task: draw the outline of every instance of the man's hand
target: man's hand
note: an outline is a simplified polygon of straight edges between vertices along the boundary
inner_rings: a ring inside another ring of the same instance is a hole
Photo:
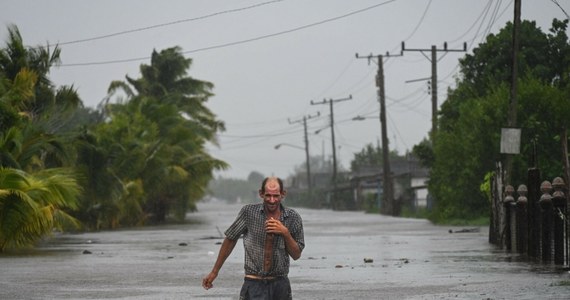
[[[301,255],[301,250],[289,231],[289,229],[285,226],[278,220],[273,218],[271,218],[265,222],[266,233],[278,234],[284,237],[285,245],[288,254],[295,260],[299,259]]]
[[[217,275],[218,274],[212,271],[207,276],[203,278],[202,284],[203,288],[207,290],[213,287],[213,281],[216,279]]]
[[[283,225],[279,220],[272,218],[268,219],[265,224],[266,232],[269,233],[277,234],[282,235],[286,235],[289,233],[288,228]]]

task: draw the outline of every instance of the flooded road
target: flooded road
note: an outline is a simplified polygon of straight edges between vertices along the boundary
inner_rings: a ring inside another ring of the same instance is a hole
[[[424,220],[398,218],[354,212],[340,212],[325,210],[296,209],[304,219],[306,247],[301,258],[291,263],[290,276],[294,299],[570,299],[570,275],[568,269],[528,262],[516,255],[507,254],[488,243],[488,227],[469,228],[442,226],[434,226]],[[243,280],[243,248],[240,241],[214,283],[214,288],[207,291],[201,287],[201,278],[211,270],[219,248],[221,234],[232,222],[241,206],[216,203],[200,203],[199,212],[188,215],[191,224],[97,233],[59,235],[38,249],[24,254],[0,255],[0,299],[236,299]]]

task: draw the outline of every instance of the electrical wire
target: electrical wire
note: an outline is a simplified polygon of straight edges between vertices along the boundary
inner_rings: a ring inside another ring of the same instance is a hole
[[[298,128],[286,128],[284,129],[278,129],[274,131],[250,135],[238,135],[218,134],[218,137],[224,139],[223,144],[230,147],[223,148],[227,150],[236,149],[240,149],[256,145],[270,140],[278,137],[281,138],[285,136],[293,135],[297,135],[303,132]]]
[[[421,17],[413,31],[409,34],[407,38],[403,39],[403,41],[407,41],[408,40],[416,33],[420,26],[423,22],[425,17],[426,16],[430,6],[431,6],[432,0],[429,0],[429,1]],[[395,45],[390,52],[394,52],[402,46],[400,45]]]
[[[398,0],[387,0],[387,1],[347,13],[339,16],[326,19],[305,25],[274,33],[259,36],[247,39],[199,48],[182,52],[182,54],[188,54],[223,48],[252,42],[287,34],[299,31],[335,21],[368,11],[381,6],[385,5]],[[60,67],[70,67],[85,66],[102,65],[122,63],[145,60],[147,60],[151,57],[148,56],[144,57],[103,61],[95,62],[76,63],[66,64],[61,64]]]
[[[462,39],[464,37],[478,24],[481,19],[485,14],[491,4],[491,0],[489,0],[479,15],[476,19],[471,25],[465,32],[455,39],[448,41],[451,43],[453,43],[457,41]]]
[[[252,5],[250,6],[234,9],[227,10],[206,15],[192,18],[185,19],[154,25],[121,31],[109,34],[102,35],[93,37],[69,41],[50,45],[50,46],[54,46],[59,45],[59,46],[66,45],[75,44],[98,40],[133,33],[163,27],[169,26],[177,24],[201,20],[225,14],[233,13],[251,9],[266,5],[284,1],[286,0],[272,0],[274,1],[269,1]]]
[[[408,103],[401,101],[392,101],[386,105],[388,108],[392,108],[393,106],[397,106],[402,107],[405,109],[402,111],[416,111],[417,106],[421,103],[427,98],[425,93],[423,93],[414,98],[407,98],[412,101],[410,102],[412,103]],[[386,99],[390,100],[388,97]]]
[[[567,19],[570,19],[570,16],[569,15],[562,7],[558,2],[557,0],[550,0],[559,7],[566,16]]]
[[[483,43],[491,30],[496,20],[499,9],[501,5],[502,0],[500,0],[496,2],[495,7],[489,19],[489,21],[480,41],[480,43]]]
[[[431,6],[432,0],[429,0],[429,1],[421,17],[416,26],[408,37],[407,37],[402,41],[406,41],[408,40],[416,33],[420,26],[423,22],[428,11],[430,6]],[[395,51],[394,49],[393,51]]]
[[[339,95],[344,95],[348,94],[355,95],[359,94],[363,89],[369,88],[369,83],[374,81],[370,80],[368,83],[367,80],[369,79],[370,75],[374,70],[375,69],[370,69],[364,76],[355,81],[355,83],[350,86],[343,91],[336,94]]]
[[[438,80],[438,82],[442,82],[447,79],[454,74],[456,74],[456,70],[460,67],[459,61],[452,70],[445,76],[440,80]],[[503,9],[499,15],[493,21],[493,25],[496,20],[501,18],[513,2],[511,0]],[[474,26],[484,14],[484,10],[477,19],[475,23],[473,23],[470,29],[464,34],[459,38],[453,41],[456,41],[467,34]],[[472,41],[468,46],[467,51],[470,51],[474,45]],[[478,33],[476,33],[472,40],[473,42],[478,35]],[[487,5],[485,9],[487,10]]]
[[[426,95],[421,95],[412,99],[411,96],[423,91],[424,90],[420,88],[400,99],[400,101],[396,101],[388,97],[385,98],[393,101],[386,106],[390,107],[399,106],[404,107],[406,111],[413,111],[427,117],[428,116],[415,108],[419,105],[418,104],[426,100]],[[471,31],[477,23],[479,23],[479,27],[474,37],[475,38],[477,37],[480,30],[491,9],[492,1],[489,1],[482,12],[468,30],[457,39],[455,41],[463,37]],[[498,12],[502,2],[500,0],[493,9],[486,27],[484,31],[488,33],[497,19]],[[420,21],[412,34],[418,29],[429,8],[431,1],[428,4]],[[458,63],[453,70],[446,77],[446,78],[452,75],[458,67]],[[411,99],[413,103],[406,103],[406,99]],[[390,119],[392,123],[397,132],[397,129],[392,119]],[[446,53],[438,59],[438,61],[442,59],[447,53]],[[400,139],[403,141],[402,135],[398,132],[396,133],[400,135]],[[501,14],[501,16],[504,12],[504,9]],[[405,145],[407,149],[409,146]],[[409,37],[405,39],[406,41]]]
[[[399,131],[394,121],[391,117],[390,114],[387,114],[387,117],[390,122],[392,125],[391,129],[393,129],[398,137],[400,138],[400,142],[405,146],[406,150],[411,150],[405,141],[402,135]],[[394,145],[397,146],[395,140]]]
[[[291,131],[292,130],[286,130],[280,129],[277,131],[267,132],[259,134],[247,135],[237,135],[219,134],[218,136],[229,138],[248,139],[262,138],[265,137],[278,136],[290,134],[299,132],[299,130],[295,130]]]
[[[484,21],[487,17],[491,8],[492,2],[493,1],[489,0],[488,4],[485,9],[483,18],[479,24],[479,25],[475,34],[470,42],[470,44],[473,44],[475,40],[479,35],[479,33],[484,22]]]
[[[351,57],[348,63],[343,69],[337,77],[320,93],[315,97],[314,98],[318,99],[322,98],[324,94],[330,90],[339,80],[347,71],[354,63],[356,61],[352,58]]]

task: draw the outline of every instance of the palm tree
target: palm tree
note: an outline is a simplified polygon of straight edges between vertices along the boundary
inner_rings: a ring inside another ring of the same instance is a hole
[[[51,67],[59,62],[59,48],[52,51],[42,47],[32,48],[24,46],[22,39],[16,27],[12,25],[9,29],[9,39],[5,48],[0,49],[0,251],[5,249],[31,245],[43,236],[50,233],[54,227],[63,228],[65,224],[78,224],[64,210],[76,208],[76,197],[80,191],[72,172],[61,167],[71,164],[72,153],[67,145],[69,140],[57,133],[59,126],[65,119],[65,114],[74,108],[81,106],[81,101],[73,89],[65,86],[56,91],[47,76]]]
[[[133,79],[126,75],[126,82],[116,81],[112,82],[108,93],[113,94],[117,89],[122,89],[132,102],[139,102],[141,111],[156,122],[165,122],[172,121],[156,113],[157,105],[161,105],[161,109],[173,109],[175,114],[185,117],[189,124],[198,136],[206,140],[215,142],[215,134],[219,131],[225,131],[224,123],[216,119],[214,113],[204,105],[212,94],[213,84],[209,82],[195,79],[187,76],[187,71],[191,66],[192,60],[183,56],[179,47],[173,47],[159,52],[153,51],[151,58],[151,65],[141,65],[140,70],[142,77],[138,79]]]
[[[118,200],[122,195],[122,182],[113,172],[113,167],[111,163],[111,157],[115,157],[114,149],[101,144],[98,134],[85,127],[74,142],[74,147],[76,150],[76,167],[80,184],[83,188],[83,192],[79,198],[79,208],[75,215],[78,219],[82,221],[87,228],[97,230],[105,228],[114,228],[118,226],[111,226],[116,223],[111,216],[119,211],[116,204]]]
[[[73,109],[82,105],[81,101],[73,87],[63,86],[56,90],[48,76],[51,68],[60,64],[60,59],[61,49],[56,46],[52,51],[49,46],[26,47],[18,29],[15,25],[8,26],[8,39],[6,43],[6,47],[0,50],[0,72],[5,79],[16,82],[16,78],[21,75],[21,70],[28,70],[33,73],[36,78],[34,85],[34,94],[24,102],[20,103],[20,110],[26,112],[29,117],[35,117],[42,116],[43,112],[53,110],[56,106],[58,110],[67,109]]]
[[[51,233],[54,228],[62,229],[68,225],[79,226],[78,222],[67,214],[65,210],[76,208],[76,201],[79,191],[79,187],[68,170],[60,169],[43,170],[32,175],[20,170],[8,168],[0,168],[0,252],[10,248],[17,248],[31,246],[43,237]]]
[[[147,150],[141,156],[136,168],[129,168],[133,172],[127,176],[131,180],[140,178],[144,184],[144,190],[146,197],[146,211],[157,221],[164,221],[167,215],[174,209],[177,219],[183,219],[188,208],[192,208],[195,202],[203,196],[208,182],[212,177],[213,170],[226,168],[227,164],[210,156],[205,150],[205,142],[216,143],[216,133],[225,130],[224,124],[204,105],[212,94],[213,84],[186,76],[192,60],[184,57],[177,46],[159,52],[153,51],[150,65],[141,65],[140,69],[142,77],[137,79],[126,77],[126,82],[112,82],[109,89],[110,98],[117,90],[124,90],[128,101],[124,104],[115,104],[107,105],[106,110],[114,120],[130,120],[126,125],[139,124],[138,128],[140,132],[129,131],[134,140],[124,139],[126,130],[117,130],[114,134],[123,134],[122,141],[139,142],[143,143],[132,151]]]
[[[14,126],[20,125],[23,113],[22,112],[26,102],[33,98],[34,94],[34,86],[37,81],[37,77],[36,73],[26,68],[22,68],[13,80],[6,77],[3,72],[0,71],[0,132],[3,132]]]

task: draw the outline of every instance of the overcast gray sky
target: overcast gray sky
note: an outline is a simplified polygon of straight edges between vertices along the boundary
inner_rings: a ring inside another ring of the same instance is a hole
[[[450,49],[461,49],[466,41],[469,53],[490,33],[495,33],[513,18],[513,1],[461,0],[286,0],[278,1],[264,0],[232,1],[210,0],[120,0],[61,0],[55,1],[3,0],[0,19],[4,26],[0,31],[3,43],[7,38],[6,24],[17,24],[26,44],[33,46],[59,43],[62,50],[62,66],[52,71],[51,77],[56,85],[74,85],[87,106],[94,107],[102,100],[111,81],[124,80],[125,76],[139,77],[139,64],[148,64],[151,51],[178,46],[194,61],[188,75],[214,83],[214,95],[207,105],[228,127],[219,137],[220,147],[210,146],[212,155],[231,164],[231,169],[217,174],[224,177],[246,178],[251,171],[284,177],[293,173],[294,166],[302,165],[305,161],[304,145],[302,117],[320,113],[320,117],[308,120],[310,154],[332,156],[330,127],[314,134],[329,124],[329,105],[311,105],[310,101],[320,102],[324,99],[341,99],[352,95],[352,100],[334,103],[334,111],[337,158],[341,167],[348,168],[353,155],[369,143],[377,143],[380,138],[379,107],[374,79],[378,65],[354,57],[356,52],[365,56],[369,54],[399,53],[401,41],[405,41],[407,48],[428,49],[434,44],[440,49],[446,41]],[[431,62],[419,52],[405,52],[403,57],[390,58],[384,62],[387,103],[388,134],[391,149],[403,154],[428,135],[431,124],[431,100],[426,81],[405,82],[431,76]],[[570,7],[568,0],[522,0],[522,19],[535,20],[545,33],[549,30],[553,18],[565,19]],[[440,53],[438,57],[438,84],[439,104],[445,101],[447,88],[454,84],[460,52]],[[351,121],[357,115],[371,117],[363,121]],[[277,149],[273,147],[280,143],[290,144]]]

